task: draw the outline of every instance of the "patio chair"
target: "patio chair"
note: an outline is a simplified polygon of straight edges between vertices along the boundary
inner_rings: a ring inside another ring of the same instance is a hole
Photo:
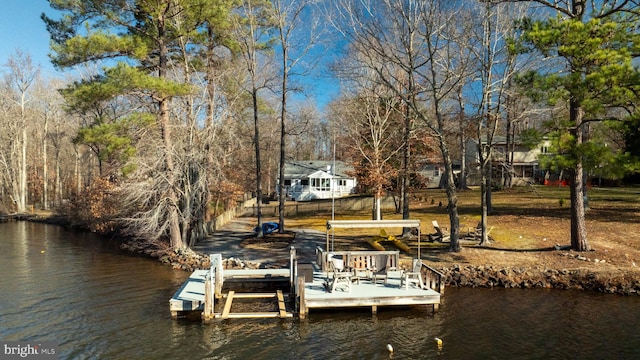
[[[422,263],[420,259],[414,259],[413,262],[412,270],[408,272],[402,272],[401,276],[401,280],[400,287],[405,287],[405,289],[408,289],[410,284],[414,284],[420,288],[420,289],[424,289],[424,285],[422,279],[421,273]]]
[[[330,278],[330,292],[334,292],[338,288],[342,288],[349,292],[351,291],[352,277],[352,273],[345,270],[344,260],[342,259],[333,258],[333,255],[328,255],[328,259],[329,271],[328,275]]]
[[[386,285],[388,281],[389,276],[389,272],[393,271],[397,271],[397,269],[391,262],[391,257],[387,255],[376,255],[375,258],[374,269],[372,272],[372,281],[375,285],[378,280],[384,280],[384,284]]]

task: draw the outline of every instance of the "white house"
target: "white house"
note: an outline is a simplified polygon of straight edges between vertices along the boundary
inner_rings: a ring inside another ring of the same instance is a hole
[[[284,171],[284,186],[287,198],[297,201],[307,201],[317,199],[327,199],[343,197],[352,193],[357,184],[356,178],[347,174],[352,168],[343,162],[339,161],[330,161],[307,160],[303,161],[286,161]]]
[[[512,154],[507,152],[506,143],[506,137],[502,136],[495,136],[493,140],[493,178],[502,179],[506,177],[509,170],[507,163],[507,156],[512,156],[512,185],[522,185],[536,182],[540,172],[538,159],[539,155],[548,153],[549,146],[549,142],[546,138],[537,148],[531,149],[519,143],[517,138],[513,150]],[[465,160],[469,170],[468,184],[473,184],[479,181],[478,171],[479,167],[478,143],[477,139],[467,139]],[[487,142],[483,139],[483,144]]]

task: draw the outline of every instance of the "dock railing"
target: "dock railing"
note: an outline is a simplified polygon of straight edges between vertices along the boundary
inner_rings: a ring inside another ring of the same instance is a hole
[[[381,256],[386,256],[387,260],[386,267],[397,268],[399,261],[399,251],[326,251],[318,246],[316,249],[316,260],[322,271],[325,272],[329,269],[328,261],[329,255],[342,257],[349,268],[357,270],[371,270],[376,260]]]
[[[420,271],[423,282],[424,285],[430,289],[436,291],[441,294],[445,293],[444,292],[444,275],[438,271],[433,268],[422,262],[421,271]]]

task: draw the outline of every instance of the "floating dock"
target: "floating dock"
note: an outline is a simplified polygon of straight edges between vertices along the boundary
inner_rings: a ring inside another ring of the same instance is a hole
[[[404,306],[427,305],[437,312],[444,287],[442,275],[419,260],[413,261],[420,268],[412,274],[417,276],[415,282],[407,281],[407,271],[395,269],[386,271],[383,279],[376,279],[366,267],[382,256],[390,264],[398,264],[398,251],[385,251],[326,252],[321,249],[317,249],[317,261],[312,264],[297,264],[295,257],[295,249],[292,249],[290,267],[281,269],[262,269],[228,270],[221,267],[222,259],[220,254],[211,255],[211,270],[195,270],[170,300],[170,309],[173,319],[191,313],[201,313],[203,320],[239,318],[289,318],[297,316],[302,319],[308,316],[310,309],[369,307],[376,314],[378,306]],[[273,311],[239,312],[232,312],[234,299],[248,299],[269,298],[273,299]],[[339,256],[346,261],[354,275],[345,285],[334,289],[331,284],[337,277],[330,267],[328,259]],[[242,292],[238,289],[243,282],[263,283],[278,283],[287,285],[289,291],[277,290],[259,293]]]

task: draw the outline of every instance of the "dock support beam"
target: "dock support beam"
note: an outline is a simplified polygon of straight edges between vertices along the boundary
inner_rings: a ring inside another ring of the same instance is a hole
[[[290,246],[290,257],[289,261],[290,269],[290,280],[289,284],[290,286],[290,290],[294,288],[296,284],[295,283],[297,275],[297,254],[296,250],[294,246]]]
[[[211,321],[214,317],[214,306],[215,298],[213,293],[214,283],[214,277],[212,276],[212,272],[210,272],[205,279],[204,304],[204,308],[202,314],[202,319],[205,323]]]
[[[301,319],[305,319],[308,313],[308,310],[306,306],[305,293],[305,276],[298,276],[296,280],[297,285],[296,288],[296,306],[299,318]]]
[[[214,280],[214,285],[215,285],[213,289],[214,293],[214,297],[219,299],[222,298],[223,277],[223,273],[222,254],[211,254],[210,257],[211,271],[213,272]]]

